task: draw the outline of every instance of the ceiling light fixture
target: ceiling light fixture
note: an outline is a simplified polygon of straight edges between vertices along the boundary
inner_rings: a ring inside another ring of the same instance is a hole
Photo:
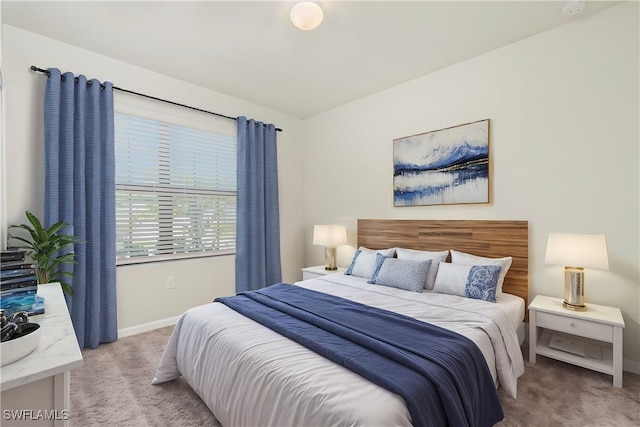
[[[304,0],[295,3],[290,12],[290,18],[293,24],[298,28],[305,31],[312,30],[318,26],[323,21],[323,13],[322,9],[318,3],[314,1]]]
[[[585,7],[585,1],[581,0],[576,0],[578,1],[567,1],[564,6],[562,10],[562,14],[565,16],[570,16],[579,14]]]

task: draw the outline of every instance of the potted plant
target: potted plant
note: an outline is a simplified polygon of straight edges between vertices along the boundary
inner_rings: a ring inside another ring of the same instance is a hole
[[[30,240],[9,233],[9,238],[23,242],[14,248],[27,249],[27,254],[35,263],[38,283],[42,284],[55,281],[60,282],[63,291],[70,295],[74,293],[71,285],[66,282],[65,278],[72,279],[73,273],[65,271],[58,271],[58,267],[63,264],[75,264],[75,253],[61,253],[62,250],[77,243],[84,243],[80,238],[59,232],[67,223],[60,221],[47,228],[43,227],[41,221],[32,213],[26,210],[25,214],[30,224],[12,225],[9,229],[15,228],[26,230],[30,236]]]

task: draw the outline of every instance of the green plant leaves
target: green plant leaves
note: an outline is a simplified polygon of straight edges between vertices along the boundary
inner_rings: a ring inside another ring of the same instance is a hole
[[[47,228],[43,227],[41,221],[32,213],[26,210],[25,214],[30,224],[11,225],[8,229],[21,229],[28,232],[31,240],[9,233],[9,238],[16,240],[22,244],[15,247],[27,250],[27,253],[37,265],[38,283],[48,283],[52,281],[59,281],[64,292],[70,295],[74,293],[70,284],[61,279],[68,277],[72,279],[72,272],[57,270],[64,264],[76,264],[74,252],[60,253],[61,250],[71,247],[75,244],[86,243],[76,236],[61,233],[62,228],[68,224],[62,221],[56,223]]]

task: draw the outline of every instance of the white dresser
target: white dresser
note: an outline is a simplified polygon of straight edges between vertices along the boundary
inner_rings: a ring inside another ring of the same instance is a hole
[[[60,284],[52,283],[38,286],[38,295],[45,298],[45,311],[44,318],[35,321],[40,324],[41,338],[38,347],[26,357],[7,365],[0,367],[1,413],[1,426],[69,426],[70,370],[81,366],[83,362],[82,356]]]

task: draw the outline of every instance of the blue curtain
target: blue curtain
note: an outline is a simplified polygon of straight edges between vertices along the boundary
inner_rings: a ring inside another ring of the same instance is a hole
[[[71,283],[75,295],[66,298],[80,348],[90,347],[95,348],[101,343],[115,341],[117,337],[116,283],[115,274],[115,165],[113,92],[111,83],[94,80],[87,81],[86,77],[69,73],[61,74],[58,69],[50,68],[45,91],[44,108],[45,180],[45,222],[47,226],[59,221],[64,221],[70,225],[66,232],[77,236],[86,242],[74,246],[76,264],[70,266],[73,276]]]
[[[243,117],[237,117],[237,221],[236,244],[236,291],[256,290],[282,281],[281,270],[277,157],[276,130],[273,124],[266,125]]]

